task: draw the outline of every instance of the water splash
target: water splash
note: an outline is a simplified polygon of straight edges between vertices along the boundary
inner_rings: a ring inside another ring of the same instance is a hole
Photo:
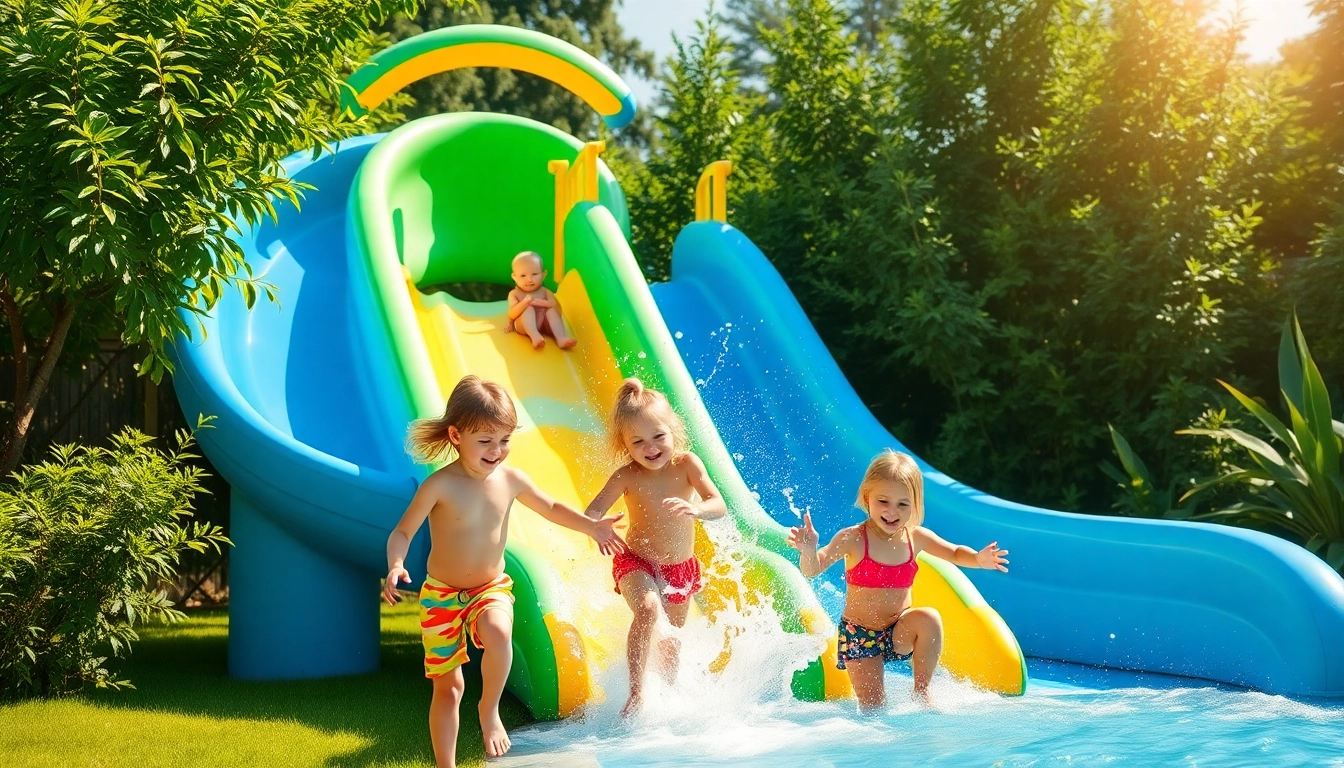
[[[733,328],[733,324],[729,322],[708,334],[713,338],[719,338],[720,346],[715,361],[710,367],[709,373],[702,377],[695,379],[696,386],[704,388],[713,379],[729,354],[730,348],[730,341]],[[719,335],[720,331],[724,332],[720,339]]]
[[[781,489],[781,493],[785,498],[789,509],[797,518],[801,520],[804,512],[810,513],[810,505],[801,509],[795,505],[794,493],[798,490],[794,487],[790,486]]]

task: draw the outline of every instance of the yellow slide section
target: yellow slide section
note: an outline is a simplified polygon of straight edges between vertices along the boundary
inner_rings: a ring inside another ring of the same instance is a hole
[[[513,394],[519,406],[519,427],[507,462],[527,473],[544,492],[581,510],[597,493],[615,467],[606,438],[605,421],[623,379],[577,273],[571,271],[557,291],[566,322],[581,343],[570,351],[560,351],[551,339],[543,350],[534,350],[526,337],[505,331],[507,303],[469,303],[441,293],[426,296],[408,282],[408,289],[444,401],[457,381],[468,372],[499,383]],[[568,647],[568,659],[560,658],[560,713],[563,718],[590,699],[601,700],[602,692],[596,690],[593,672],[620,660],[631,616],[623,600],[614,593],[610,558],[602,555],[589,537],[555,525],[530,511],[515,507],[509,520],[509,540],[545,555],[567,585],[582,585],[582,597],[563,607],[564,616],[547,615],[546,621],[559,655]],[[624,513],[623,501],[612,512]]]
[[[534,350],[526,337],[505,331],[507,303],[469,303],[442,293],[424,295],[408,280],[406,285],[443,400],[468,372],[502,384],[518,401],[520,424],[508,462],[527,473],[547,494],[583,510],[615,468],[606,436],[606,419],[623,378],[577,272],[569,272],[557,291],[566,321],[580,344],[566,353],[549,340],[544,350]],[[514,509],[509,522],[509,540],[545,556],[569,588],[569,604],[544,618],[556,649],[560,678],[560,716],[567,717],[587,701],[601,701],[606,693],[597,688],[594,673],[620,662],[631,615],[623,600],[614,593],[610,558],[602,555],[589,537],[560,527],[525,509]],[[1004,658],[1021,658],[1005,625],[955,568],[923,556],[914,592],[915,604],[936,607],[943,615],[947,631],[943,665],[954,675],[991,690],[1010,694],[1021,693],[1026,672],[1017,664],[1004,664]],[[814,611],[802,617],[808,630],[829,636],[823,669],[827,698],[852,695],[846,674],[834,668],[835,640],[828,617]],[[716,582],[711,569],[706,572],[706,597],[737,594],[741,585]],[[697,536],[697,554],[711,562],[709,540]],[[622,502],[612,512],[625,512]]]

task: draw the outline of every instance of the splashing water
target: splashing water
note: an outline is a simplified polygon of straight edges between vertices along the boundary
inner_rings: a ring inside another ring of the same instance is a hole
[[[709,333],[711,337],[719,338],[719,331],[723,332],[717,357],[713,364],[709,373],[703,377],[695,380],[696,387],[703,387],[713,380],[729,353],[729,347],[733,324],[728,322],[716,330]]]
[[[936,707],[926,710],[910,702],[911,680],[908,664],[889,665],[886,684],[890,710],[877,717],[860,717],[853,701],[804,703],[790,693],[791,674],[818,655],[821,638],[784,632],[771,606],[739,601],[717,612],[712,621],[696,610],[680,631],[664,624],[659,633],[682,640],[681,664],[676,683],[668,684],[650,669],[642,711],[625,721],[618,714],[629,688],[623,647],[629,612],[614,623],[606,612],[618,607],[587,594],[572,614],[602,665],[595,681],[603,693],[578,718],[516,730],[511,754],[492,766],[640,767],[729,765],[754,767],[809,766],[855,768],[912,765],[1076,766],[1181,764],[1191,766],[1344,765],[1344,703],[1310,703],[1188,679],[1096,669],[1032,660],[1028,694],[1013,698],[982,692],[939,671],[930,689]],[[730,523],[704,526],[717,552],[706,570],[720,580],[742,583],[744,555],[739,535]],[[832,594],[817,595],[830,610],[844,597],[832,586]]]
[[[796,506],[794,498],[794,494],[797,489],[793,487],[786,487],[780,490],[786,501],[789,509],[800,521],[804,512],[810,512],[810,505],[803,510]]]
[[[903,665],[887,670],[888,712],[878,717],[860,717],[853,702],[804,703],[757,685],[743,690],[704,689],[696,701],[672,690],[650,698],[643,715],[624,723],[606,706],[580,722],[548,724],[516,731],[513,738],[519,765],[601,766],[605,768],[722,765],[757,767],[806,766],[857,768],[914,765],[1074,766],[1129,765],[1246,766],[1344,765],[1344,705],[1304,703],[1256,692],[1218,688],[1197,681],[1091,670],[1067,665],[1033,663],[1031,688],[1025,697],[1006,698],[976,690],[939,673],[930,689],[937,707],[926,710],[908,703],[911,680]],[[1068,675],[1070,670],[1091,682],[1081,683],[1043,679],[1041,675]]]

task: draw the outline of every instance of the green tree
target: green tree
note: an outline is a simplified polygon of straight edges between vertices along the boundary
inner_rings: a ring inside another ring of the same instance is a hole
[[[1290,262],[1290,285],[1304,329],[1316,340],[1316,357],[1326,378],[1333,381],[1344,376],[1344,300],[1339,299],[1344,290],[1344,206],[1339,202],[1344,192],[1344,0],[1315,0],[1310,5],[1319,25],[1313,32],[1285,48],[1286,69],[1303,79],[1295,94],[1305,101],[1302,124],[1310,134],[1296,142],[1293,163],[1286,164],[1280,186],[1282,224],[1275,221],[1275,242],[1293,255],[1305,255]]]
[[[984,396],[959,399],[939,430],[932,459],[980,487],[1029,501],[1072,508],[1101,506],[1111,490],[1094,469],[1111,447],[1104,421],[1113,420],[1144,456],[1155,457],[1154,475],[1172,477],[1191,471],[1197,452],[1171,434],[1220,401],[1208,382],[1230,367],[1264,370],[1256,358],[1269,331],[1262,317],[1279,315],[1276,257],[1257,248],[1252,235],[1261,222],[1259,189],[1267,184],[1281,137],[1295,110],[1282,82],[1250,70],[1235,52],[1242,31],[1236,24],[1209,28],[1200,5],[1147,0],[1094,0],[1082,4],[1021,0],[915,0],[902,18],[902,122],[915,137],[937,186],[953,241],[966,257],[965,271],[997,328],[978,358],[991,384]]]
[[[421,6],[392,18],[383,28],[396,41],[434,29],[462,24],[489,23],[529,28],[565,40],[589,52],[619,73],[650,77],[653,72],[653,58],[635,39],[627,36],[617,19],[614,0],[479,0],[470,4],[455,0],[427,0]],[[412,84],[408,89],[416,103],[405,111],[410,118],[453,111],[495,111],[520,115],[553,125],[575,136],[596,138],[600,118],[580,98],[539,77],[511,70],[470,68],[443,73]],[[636,143],[647,142],[647,110],[642,111],[639,121],[621,132]]]
[[[857,34],[846,30],[846,11],[827,0],[792,0],[783,29],[764,32],[771,63],[767,69],[768,84],[780,103],[771,116],[770,184],[743,205],[745,225],[778,266],[859,391],[889,423],[897,420],[902,431],[930,429],[927,416],[939,412],[929,404],[982,392],[987,385],[972,353],[992,327],[981,308],[982,300],[959,275],[962,257],[944,231],[933,183],[921,171],[914,145],[898,127],[893,73],[881,57],[870,56],[856,45]],[[892,390],[924,402],[912,409],[893,408]]]
[[[653,154],[635,182],[631,205],[640,212],[632,231],[635,254],[651,280],[668,279],[672,244],[682,227],[694,219],[694,194],[700,175],[710,162],[729,159],[735,166],[729,186],[730,217],[744,194],[754,188],[753,180],[760,175],[759,156],[748,153],[758,151],[764,139],[762,122],[749,119],[758,101],[740,91],[737,73],[731,67],[732,46],[721,33],[721,22],[712,5],[707,19],[697,23],[697,32],[685,42],[675,38],[676,54],[669,59],[662,92],[664,112],[654,120],[659,152]]]
[[[21,460],[36,404],[69,343],[108,328],[145,352],[140,372],[158,378],[170,365],[164,348],[179,335],[193,332],[182,312],[209,308],[228,287],[236,285],[250,302],[270,287],[254,279],[230,233],[240,224],[274,216],[273,197],[296,199],[303,190],[281,174],[279,160],[295,149],[321,146],[371,127],[370,119],[354,120],[334,108],[344,73],[363,62],[379,41],[369,30],[397,11],[410,11],[411,0],[231,0],[217,3],[200,0],[0,0],[0,101],[6,110],[0,131],[0,295],[9,330],[6,341],[16,360],[18,396],[5,433],[0,475],[8,474]]]

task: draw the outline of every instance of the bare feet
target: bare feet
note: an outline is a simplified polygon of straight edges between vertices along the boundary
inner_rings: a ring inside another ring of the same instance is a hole
[[[560,349],[564,350],[573,349],[577,344],[577,339],[570,337],[566,337],[565,339],[556,341]]]
[[[484,747],[487,757],[499,757],[505,754],[511,747],[511,743],[496,707],[489,710],[478,709]]]
[[[540,335],[530,337],[533,345],[534,349],[542,349],[545,345],[545,339]]]
[[[638,710],[642,708],[642,692],[632,690],[629,697],[620,714],[621,718],[627,718],[635,714]]]
[[[916,688],[912,692],[912,700],[921,707],[928,709],[935,708],[935,704],[929,694],[927,688],[921,689]]]

